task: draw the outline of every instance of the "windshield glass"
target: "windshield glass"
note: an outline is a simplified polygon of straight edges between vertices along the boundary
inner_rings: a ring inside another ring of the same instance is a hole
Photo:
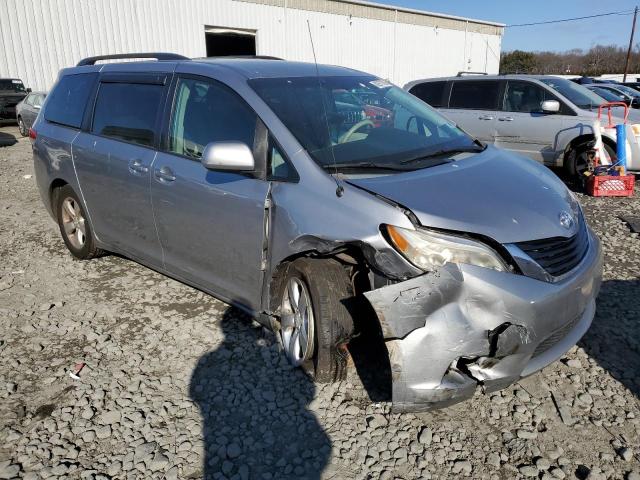
[[[483,148],[454,124],[412,95],[384,81],[372,76],[323,76],[317,77],[267,78],[254,79],[249,82],[252,87],[277,115],[317,163],[323,167],[353,168],[358,167],[406,170],[431,166],[448,160],[433,161],[434,157],[457,151],[479,150]]]
[[[624,95],[615,93],[606,89],[599,87],[591,87],[589,89],[605,100],[609,102],[617,102],[624,101],[625,98]]]
[[[22,93],[26,93],[26,90],[22,82],[23,81],[12,79],[0,79],[0,91],[3,92]]]
[[[625,94],[634,98],[636,98],[640,97],[640,92],[639,92],[632,88],[623,85],[615,84],[616,85],[611,85],[611,87]]]
[[[555,90],[568,99],[578,107],[584,109],[590,109],[598,107],[599,105],[603,103],[602,98],[587,88],[583,86],[562,78],[545,78],[539,80]]]

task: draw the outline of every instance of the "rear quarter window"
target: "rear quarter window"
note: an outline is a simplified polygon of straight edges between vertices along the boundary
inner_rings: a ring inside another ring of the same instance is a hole
[[[96,73],[88,73],[84,74],[76,74],[63,76],[50,94],[44,115],[45,120],[58,124],[74,128],[80,128],[83,118],[87,102],[95,82],[97,75]]]
[[[412,87],[409,92],[423,101],[436,108],[446,107],[446,99],[443,98],[445,93],[446,81],[438,81],[436,82],[425,82]]]
[[[500,85],[499,81],[486,80],[482,81],[468,80],[453,81],[449,105],[449,108],[481,110],[497,110],[499,102]]]

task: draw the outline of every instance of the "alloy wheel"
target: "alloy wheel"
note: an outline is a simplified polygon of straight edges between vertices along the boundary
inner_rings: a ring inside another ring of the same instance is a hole
[[[68,197],[62,202],[62,210],[61,215],[65,234],[73,247],[79,250],[84,247],[86,240],[86,223],[79,204],[74,198]]]
[[[312,305],[308,290],[304,282],[298,278],[292,276],[289,280],[283,296],[280,334],[280,338],[286,355],[292,365],[299,366],[314,355],[314,322]]]

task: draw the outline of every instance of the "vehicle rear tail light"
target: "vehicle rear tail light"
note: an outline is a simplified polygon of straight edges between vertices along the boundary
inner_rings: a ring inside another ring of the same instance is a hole
[[[31,140],[35,140],[37,136],[37,132],[32,128],[30,128],[29,131],[29,137]]]

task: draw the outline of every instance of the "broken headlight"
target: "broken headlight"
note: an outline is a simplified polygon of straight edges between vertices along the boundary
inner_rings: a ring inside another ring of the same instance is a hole
[[[509,271],[509,267],[498,253],[485,244],[467,238],[448,235],[427,229],[412,230],[389,225],[384,225],[388,236],[395,248],[400,251],[407,260],[420,269],[428,271],[448,263],[465,264],[475,265],[500,271]]]

